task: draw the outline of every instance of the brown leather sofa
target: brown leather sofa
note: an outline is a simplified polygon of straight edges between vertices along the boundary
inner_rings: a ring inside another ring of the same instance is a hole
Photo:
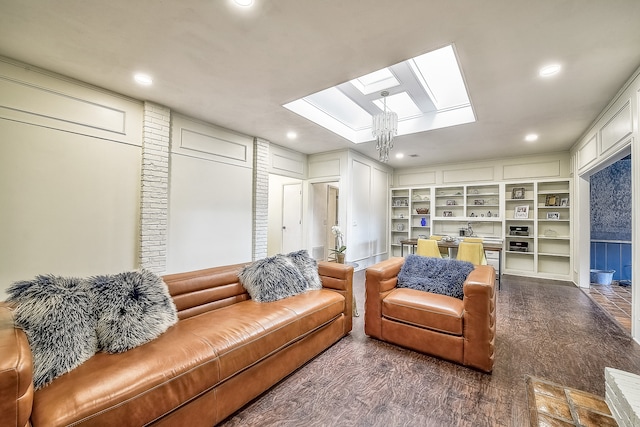
[[[487,372],[492,372],[494,357],[495,323],[495,270],[491,266],[479,265],[469,274],[463,286],[464,296],[462,300],[448,296],[411,289],[396,287],[398,274],[404,262],[404,258],[391,258],[366,269],[365,333],[372,337]]]
[[[12,310],[7,304],[0,305],[0,426],[134,426],[151,425],[174,426],[212,426],[223,420],[350,332],[352,325],[352,291],[353,267],[337,263],[319,262],[319,272],[324,288],[269,303],[253,302],[238,280],[238,273],[243,264],[164,276],[181,319],[166,332],[151,342],[120,354],[99,353],[72,371],[57,378],[48,386],[33,392],[31,351],[24,332],[13,327]]]

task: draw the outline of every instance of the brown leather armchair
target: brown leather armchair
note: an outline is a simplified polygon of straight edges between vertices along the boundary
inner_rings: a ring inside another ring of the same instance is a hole
[[[366,269],[365,333],[372,337],[487,372],[492,372],[494,357],[495,329],[496,310],[495,271],[492,266],[478,265],[468,276],[463,286],[464,296],[462,300],[447,296],[411,289],[396,287],[398,274],[404,262],[404,258],[390,258]]]

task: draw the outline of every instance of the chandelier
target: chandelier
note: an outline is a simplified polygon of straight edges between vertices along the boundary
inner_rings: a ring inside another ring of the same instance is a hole
[[[396,113],[391,111],[387,112],[386,105],[386,98],[390,93],[387,91],[382,91],[380,95],[383,97],[384,105],[384,112],[373,116],[372,129],[372,134],[376,140],[376,149],[379,154],[379,161],[386,163],[389,159],[389,153],[393,146],[393,139],[397,134],[397,129],[398,117]]]

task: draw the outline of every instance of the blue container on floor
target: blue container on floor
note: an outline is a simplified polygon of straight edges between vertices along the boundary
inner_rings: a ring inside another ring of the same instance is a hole
[[[590,282],[593,283],[603,285],[610,285],[612,282],[613,275],[615,272],[615,270],[596,270],[592,269],[590,272]]]

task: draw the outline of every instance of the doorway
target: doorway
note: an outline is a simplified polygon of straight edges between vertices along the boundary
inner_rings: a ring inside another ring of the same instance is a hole
[[[339,224],[339,191],[338,182],[320,182],[311,184],[311,201],[312,205],[311,234],[311,256],[318,261],[325,261],[331,259],[331,251],[335,246],[335,237],[331,231],[331,227]]]
[[[631,335],[632,301],[631,295],[632,277],[631,267],[632,263],[632,172],[631,157],[627,150],[606,164],[591,172],[588,177],[589,185],[589,255],[590,279],[589,287],[583,289],[593,301],[601,307],[624,330]]]
[[[303,245],[302,232],[302,183],[286,184],[283,187],[282,227],[282,253],[288,253],[301,250]]]

